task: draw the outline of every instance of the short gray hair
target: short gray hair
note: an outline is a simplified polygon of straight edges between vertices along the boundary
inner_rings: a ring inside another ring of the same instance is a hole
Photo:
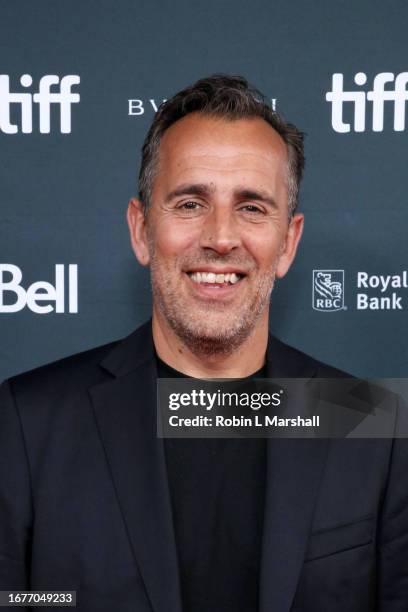
[[[289,217],[291,217],[297,208],[299,187],[305,165],[304,150],[304,134],[294,125],[288,122],[268,104],[262,93],[249,85],[244,77],[217,74],[200,80],[179,92],[160,106],[145,139],[142,150],[142,157],[139,178],[139,197],[143,205],[145,214],[150,206],[153,182],[158,170],[158,156],[161,139],[165,131],[178,120],[191,113],[198,112],[204,115],[234,120],[258,117],[264,119],[281,137],[287,146],[288,158],[288,195]]]

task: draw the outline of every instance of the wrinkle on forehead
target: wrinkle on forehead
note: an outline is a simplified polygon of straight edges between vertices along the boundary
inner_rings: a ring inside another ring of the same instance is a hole
[[[265,173],[270,174],[270,168],[271,158],[268,158],[254,154],[252,155],[245,155],[229,156],[187,155],[178,159],[173,161],[176,170],[186,171],[205,170],[213,172],[231,173],[238,172],[244,172],[249,171],[257,173]],[[168,163],[172,166],[172,160],[163,159],[162,167]],[[286,168],[286,164],[282,164],[282,168]],[[277,159],[278,165],[282,161]]]
[[[180,165],[185,163],[193,165],[198,164],[204,168],[213,169],[213,167],[219,167],[220,163],[238,170],[246,168],[246,164],[254,162],[259,163],[264,163],[269,165],[271,161],[281,163],[283,158],[272,151],[268,154],[243,151],[239,153],[235,153],[237,147],[234,147],[234,153],[230,153],[226,150],[224,154],[218,147],[217,153],[212,154],[207,151],[202,151],[202,153],[182,154],[177,161],[175,165]],[[171,161],[172,153],[163,155],[163,161],[167,161],[166,156]]]
[[[193,113],[176,122],[163,135],[160,147],[160,153],[165,159],[168,155],[181,154],[188,147],[190,155],[195,156],[206,155],[214,158],[237,157],[244,155],[259,157],[264,157],[268,160],[279,158],[287,162],[287,147],[280,135],[264,120],[260,118],[249,118],[233,120],[227,120]]]

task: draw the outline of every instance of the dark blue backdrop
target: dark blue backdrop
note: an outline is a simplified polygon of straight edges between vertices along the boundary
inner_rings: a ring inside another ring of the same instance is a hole
[[[215,72],[241,73],[277,102],[276,107],[306,132],[307,169],[300,199],[307,223],[302,246],[292,271],[273,291],[270,328],[282,339],[338,367],[362,376],[399,377],[406,376],[408,289],[402,286],[408,265],[406,173],[407,145],[406,105],[408,6],[405,0],[381,1],[268,0],[211,2],[111,0],[41,0],[16,0],[0,4],[0,312],[0,379],[66,355],[123,336],[149,316],[151,300],[147,273],[138,266],[130,249],[125,220],[126,202],[136,191],[140,146],[158,103],[192,81]],[[329,285],[338,282],[338,302],[320,305],[312,271],[323,270]],[[65,297],[59,280],[57,314],[55,301],[38,301],[39,294],[53,290],[44,284],[31,287],[26,301],[25,291],[39,280],[55,284],[55,265],[65,280]],[[333,75],[343,75],[343,87],[331,93]],[[40,314],[31,310],[31,305],[52,306],[51,312]],[[358,273],[365,273],[372,286],[358,287]],[[370,303],[383,309],[358,309],[358,303],[374,298]],[[75,272],[78,276],[78,303],[75,307]],[[384,119],[382,130],[373,124],[373,108],[376,121]],[[67,280],[70,264],[72,277],[70,291]],[[23,290],[16,289],[20,272]]]

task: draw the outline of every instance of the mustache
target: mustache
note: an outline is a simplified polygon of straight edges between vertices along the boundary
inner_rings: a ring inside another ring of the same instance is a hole
[[[209,264],[217,265],[226,267],[227,266],[235,267],[244,271],[249,272],[255,268],[255,262],[252,257],[247,254],[232,253],[228,253],[224,255],[211,251],[202,251],[202,252],[183,257],[180,261],[184,269],[186,268],[199,267],[202,265]]]

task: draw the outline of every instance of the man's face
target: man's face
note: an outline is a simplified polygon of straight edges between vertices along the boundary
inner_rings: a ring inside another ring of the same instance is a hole
[[[275,278],[285,274],[294,256],[302,227],[302,216],[298,215],[288,224],[287,155],[286,145],[275,131],[264,121],[258,118],[229,121],[191,113],[166,130],[160,145],[158,168],[152,191],[151,206],[145,219],[141,218],[140,203],[130,207],[129,216],[134,248],[141,264],[150,264],[154,302],[154,315],[173,330],[193,350],[228,352],[241,344],[250,334],[258,323],[268,319],[269,301]]]

